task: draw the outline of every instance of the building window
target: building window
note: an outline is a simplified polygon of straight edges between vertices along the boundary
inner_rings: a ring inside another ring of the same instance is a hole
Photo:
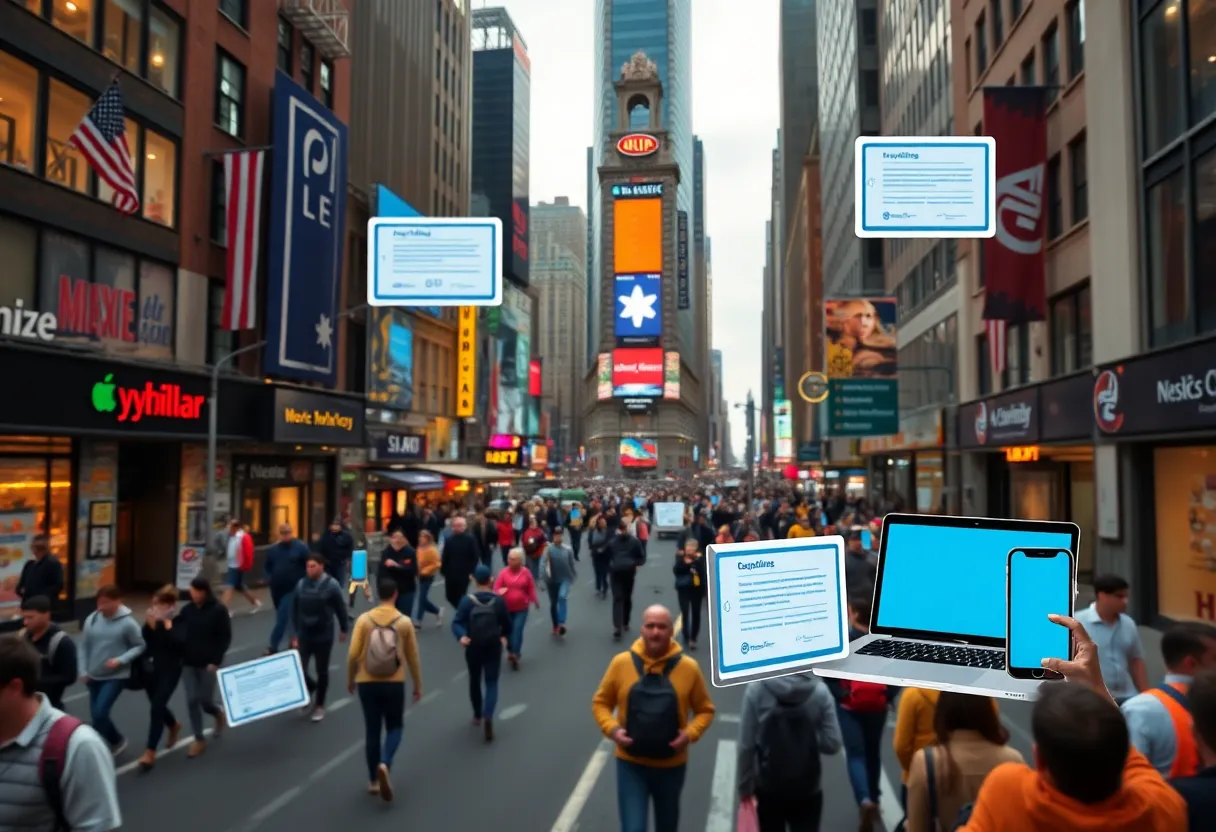
[[[1048,103],[1054,102],[1059,94],[1060,72],[1059,37],[1058,26],[1053,22],[1041,41],[1041,47],[1043,66],[1043,77],[1042,82],[1045,88]]]
[[[236,138],[242,137],[244,123],[243,116],[243,100],[245,89],[245,68],[228,54],[217,50],[217,66],[215,100],[215,118],[216,126],[226,133]]]
[[[1027,324],[1008,325],[1006,331],[1006,364],[1002,377],[1002,390],[1029,383],[1030,379],[1030,332]]]
[[[103,30],[101,52],[108,58],[131,72],[139,72],[141,34],[143,14],[143,0],[106,0],[103,15]]]
[[[277,45],[276,64],[278,69],[288,75],[292,74],[292,59],[293,27],[288,21],[280,17],[277,22]]]
[[[1023,0],[1010,0],[1010,16],[1011,22],[1016,23],[1021,15],[1024,5]]]
[[[247,27],[247,4],[246,0],[219,0],[219,11],[243,29]]]
[[[1070,81],[1079,76],[1084,69],[1085,19],[1084,0],[1072,0],[1066,10],[1066,19],[1068,42],[1068,77]]]
[[[74,2],[70,0],[52,0],[51,9],[51,21],[54,26],[75,38],[89,45],[93,44],[93,2]]]
[[[5,268],[0,271],[0,306],[12,308],[18,299],[33,307],[37,299],[36,267],[38,236],[35,226],[0,218],[0,251],[4,252]]]
[[[1061,161],[1058,154],[1048,161],[1046,172],[1046,186],[1048,203],[1047,226],[1047,240],[1053,240],[1063,232],[1062,192],[1061,187]]]
[[[144,168],[142,210],[144,218],[172,228],[175,223],[175,206],[177,167],[177,146],[173,140],[149,129],[145,131],[144,152]]]
[[[1062,375],[1088,367],[1092,362],[1091,302],[1089,285],[1085,284],[1079,289],[1074,288],[1050,302],[1051,371],[1053,376]]]
[[[1073,225],[1087,219],[1088,213],[1087,170],[1087,144],[1085,135],[1081,135],[1069,145],[1069,160],[1071,183],[1071,216]]]
[[[964,45],[965,55],[965,69],[966,87],[969,91],[973,85],[972,74],[972,54],[971,39],[967,38]]]
[[[976,72],[977,78],[983,75],[987,67],[988,59],[988,51],[986,22],[982,13],[975,25],[974,35],[976,55]]]
[[[1184,127],[1184,109],[1180,75],[1181,57],[1181,39],[1177,19],[1178,4],[1161,2],[1141,23],[1140,48],[1144,135],[1144,151],[1146,156],[1152,156],[1179,135]]]
[[[126,138],[131,154],[136,184],[140,183],[140,173],[144,166],[140,149],[142,128],[128,117],[125,121]],[[114,196],[114,190],[103,180],[99,177],[95,177],[97,198],[102,201],[111,204]]]
[[[208,292],[208,330],[207,363],[213,365],[232,352],[234,344],[232,331],[223,328],[223,313],[225,290],[224,284],[219,281],[209,281]]]
[[[1197,280],[1198,288],[1197,304],[1199,323],[1199,331],[1203,333],[1216,331],[1216,281],[1211,278],[1216,272],[1216,151],[1210,151],[1193,163],[1195,202],[1195,227],[1192,234],[1196,244],[1194,274],[1205,278]]]
[[[48,180],[83,193],[88,193],[89,170],[85,161],[77,149],[69,144],[69,140],[91,106],[87,96],[58,81],[51,80],[49,88],[45,150],[45,176]]]
[[[314,87],[314,48],[311,43],[302,37],[300,46],[299,57],[300,72],[302,85],[311,93]]]
[[[862,104],[867,107],[879,105],[879,74],[877,70],[871,69],[866,69],[862,71],[862,93],[863,99]]]
[[[1034,86],[1036,83],[1036,75],[1035,54],[1033,49],[1022,62],[1020,69],[1020,84],[1024,86]]]
[[[1204,120],[1216,110],[1216,54],[1216,12],[1211,4],[1191,0],[1183,6],[1187,9],[1187,22],[1190,71],[1189,75],[1190,91],[1190,123],[1194,125]]]
[[[32,172],[35,162],[35,146],[39,117],[38,94],[39,78],[37,70],[0,50],[0,75],[4,80],[4,93],[0,100],[0,128],[3,132],[0,148],[0,163]]]
[[[1150,306],[1150,340],[1153,347],[1165,346],[1190,336],[1190,294],[1186,272],[1185,231],[1186,215],[1185,184],[1182,172],[1178,171],[1148,190],[1146,211]]]
[[[878,38],[877,13],[875,9],[861,9],[860,14],[862,41],[862,46],[877,46]]]
[[[981,334],[976,337],[977,373],[977,383],[979,396],[989,395],[992,391],[991,360],[987,335]]]
[[[153,4],[150,11],[147,78],[153,85],[175,98],[180,97],[180,60],[181,26],[180,21],[170,13]]]
[[[329,109],[333,109],[333,65],[327,61],[323,60],[320,65],[319,82],[321,102]]]
[[[213,159],[211,167],[210,196],[210,216],[209,220],[211,241],[221,246],[226,246],[227,199],[225,186],[223,161]]]
[[[999,49],[1003,41],[1003,23],[1002,4],[1005,0],[990,0],[989,7],[989,15],[991,22],[994,49]]]

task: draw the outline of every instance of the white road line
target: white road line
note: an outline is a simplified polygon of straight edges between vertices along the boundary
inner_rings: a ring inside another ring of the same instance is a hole
[[[720,713],[715,715],[714,722],[720,722],[732,724],[737,724],[741,722],[741,714]]]
[[[339,766],[363,749],[364,742],[360,741],[353,744],[312,772],[304,783],[287,790],[258,810],[245,821],[234,828],[233,832],[252,832],[280,811],[289,805],[312,785],[324,779]]]
[[[466,678],[468,674],[468,670],[463,670],[456,674],[451,680],[450,684],[454,684],[459,682]]]
[[[735,823],[736,803],[736,791],[737,743],[733,740],[718,740],[711,787],[709,811],[706,823],[706,832],[733,832]]]
[[[900,792],[896,790],[886,772],[885,767],[880,767],[880,784],[879,811],[885,830],[895,830],[904,816],[904,812],[900,804]]]
[[[580,814],[590,797],[597,781],[612,754],[612,743],[604,739],[592,754],[588,763],[570,795],[550,832],[572,832],[577,827]]]

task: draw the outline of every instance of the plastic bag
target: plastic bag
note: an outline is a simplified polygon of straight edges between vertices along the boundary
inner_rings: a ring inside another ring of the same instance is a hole
[[[745,800],[740,802],[738,809],[736,823],[736,832],[759,832],[759,823],[755,800]]]

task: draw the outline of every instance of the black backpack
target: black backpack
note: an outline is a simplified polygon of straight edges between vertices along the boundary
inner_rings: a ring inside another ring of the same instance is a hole
[[[639,677],[628,693],[625,726],[632,743],[627,750],[631,756],[654,759],[670,758],[677,752],[669,745],[681,731],[679,697],[669,678],[670,674],[683,658],[682,654],[675,655],[667,661],[661,673],[646,673],[642,657],[632,651],[630,655]]]
[[[472,644],[478,646],[487,646],[498,643],[502,634],[502,630],[496,606],[496,598],[491,598],[484,602],[480,600],[474,595],[470,595],[471,607],[469,614],[468,634]]]
[[[297,585],[296,591],[297,595],[296,600],[301,628],[307,632],[316,632],[324,630],[328,616],[332,614],[327,605],[327,594],[330,588],[330,584],[333,580],[332,576],[326,575],[318,582],[314,583],[306,579],[302,579]]]
[[[820,790],[821,764],[816,728],[803,703],[779,703],[761,722],[757,747],[758,765],[758,790],[776,797],[794,800]]]

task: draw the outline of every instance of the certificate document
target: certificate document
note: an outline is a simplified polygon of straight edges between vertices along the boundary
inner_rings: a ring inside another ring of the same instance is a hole
[[[859,137],[855,144],[855,230],[858,237],[893,238],[925,237],[932,238],[984,238],[994,236],[996,231],[996,150],[994,138],[982,137]]]
[[[726,686],[808,670],[811,665],[847,656],[849,648],[843,539],[836,536],[709,546],[708,558],[710,631],[713,684]]]
[[[374,218],[369,221],[368,236],[370,276],[368,283],[368,303],[372,306],[448,305],[495,306],[501,303],[503,289],[501,268],[502,224],[498,218]]]
[[[305,706],[310,700],[298,651],[290,650],[227,667],[218,670],[218,686],[229,725],[234,727]]]

